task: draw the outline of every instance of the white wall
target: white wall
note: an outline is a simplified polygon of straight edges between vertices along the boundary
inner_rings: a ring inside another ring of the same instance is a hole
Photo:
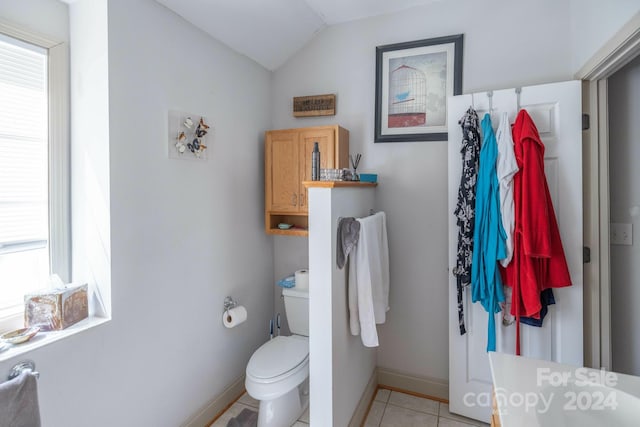
[[[573,73],[567,27],[569,20],[569,3],[547,0],[535,2],[496,0],[483,1],[461,0],[441,2],[389,16],[373,18],[329,28],[276,72],[273,79],[273,128],[284,128],[337,123],[350,130],[350,151],[364,153],[359,171],[377,171],[380,184],[377,190],[377,209],[387,211],[391,277],[390,310],[387,323],[380,327],[381,343],[378,355],[378,366],[416,376],[448,380],[447,288],[448,284],[447,255],[447,182],[447,142],[426,142],[374,144],[375,46],[459,33],[465,33],[464,48],[463,91],[467,92],[570,79]],[[291,114],[292,96],[337,93],[337,116],[324,118],[294,119]],[[281,257],[296,256],[297,244]],[[277,250],[283,250],[285,245],[278,241]]]
[[[107,317],[111,315],[111,252],[109,160],[109,116],[107,0],[76,2],[70,9],[70,30],[72,50],[70,69],[71,103],[74,107],[71,122],[71,179],[72,256],[72,281],[79,283],[88,283],[91,297],[90,312]]]
[[[640,158],[640,130],[637,126],[637,119],[640,115],[640,56],[610,77],[608,85],[609,95],[610,139],[609,153],[610,159],[610,207],[611,223],[632,223],[634,235],[633,246],[611,245],[612,343],[613,371],[636,375],[640,375],[640,312],[638,308],[640,302],[640,214],[630,212],[630,208],[640,209],[640,170],[637,163]]]
[[[310,421],[313,426],[348,426],[376,366],[376,350],[363,345],[360,337],[351,335],[349,328],[347,293],[347,267],[339,270],[336,263],[337,232],[338,218],[343,217],[365,217],[374,204],[376,193],[375,188],[309,188],[309,217],[310,327]]]
[[[242,375],[251,354],[266,338],[266,326],[272,310],[273,289],[268,280],[273,276],[272,245],[263,230],[263,130],[270,128],[270,73],[215,41],[152,0],[108,0],[109,148],[105,147],[100,127],[92,140],[73,142],[99,146],[109,156],[99,164],[108,165],[109,181],[105,183],[110,195],[110,219],[112,319],[109,323],[29,353],[41,372],[39,385],[43,426],[175,426],[181,424]],[[207,115],[212,125],[209,160],[201,163],[167,159],[167,112],[169,108]],[[221,325],[222,303],[226,295],[232,295],[248,308],[249,321],[229,331]],[[106,20],[84,8],[91,0],[81,0],[71,5],[73,19]],[[7,372],[14,360],[0,364],[0,372]],[[101,70],[74,70],[95,76]]]
[[[0,18],[12,22],[20,24],[31,30],[44,34],[57,39],[63,42],[69,42],[69,21],[67,5],[56,0],[22,0],[16,1],[8,0],[0,1]]]
[[[281,287],[277,286],[277,281],[292,274],[297,270],[309,268],[309,250],[308,239],[299,237],[274,235],[273,240],[274,274],[275,279],[274,292],[274,313],[281,313],[281,333],[288,336],[289,332]]]
[[[634,14],[640,12],[640,2],[636,0],[570,0],[571,10],[570,21],[572,69],[578,71],[621,27],[631,19]]]

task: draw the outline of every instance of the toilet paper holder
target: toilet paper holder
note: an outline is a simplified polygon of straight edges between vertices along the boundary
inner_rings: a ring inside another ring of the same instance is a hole
[[[231,296],[227,296],[224,301],[224,307],[225,313],[229,314],[228,313],[229,310],[234,308],[238,306],[238,304]]]

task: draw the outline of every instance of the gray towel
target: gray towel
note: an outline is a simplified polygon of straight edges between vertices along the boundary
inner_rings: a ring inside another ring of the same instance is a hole
[[[40,427],[41,425],[37,392],[37,378],[31,373],[25,370],[18,377],[0,384],[0,421],[2,426],[11,427]]]
[[[228,422],[227,427],[257,427],[258,413],[245,408],[241,411],[239,415],[233,418]]]
[[[347,258],[352,249],[356,246],[359,238],[360,228],[360,224],[354,217],[349,217],[340,219],[337,230],[337,265],[341,270],[344,266]]]

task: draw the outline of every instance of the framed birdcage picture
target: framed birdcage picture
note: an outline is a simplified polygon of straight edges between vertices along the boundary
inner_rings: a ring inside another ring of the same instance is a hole
[[[456,35],[381,46],[376,47],[375,137],[375,142],[435,141],[447,141],[447,97],[462,94],[462,70],[463,34]]]

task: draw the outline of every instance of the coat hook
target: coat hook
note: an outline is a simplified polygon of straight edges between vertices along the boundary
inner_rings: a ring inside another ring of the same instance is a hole
[[[520,96],[521,94],[522,88],[518,87],[516,87],[515,90],[517,102],[517,112],[519,112],[521,108]]]
[[[492,99],[493,95],[493,91],[492,90],[487,92],[487,96],[489,99],[489,112],[490,114],[493,110]]]

